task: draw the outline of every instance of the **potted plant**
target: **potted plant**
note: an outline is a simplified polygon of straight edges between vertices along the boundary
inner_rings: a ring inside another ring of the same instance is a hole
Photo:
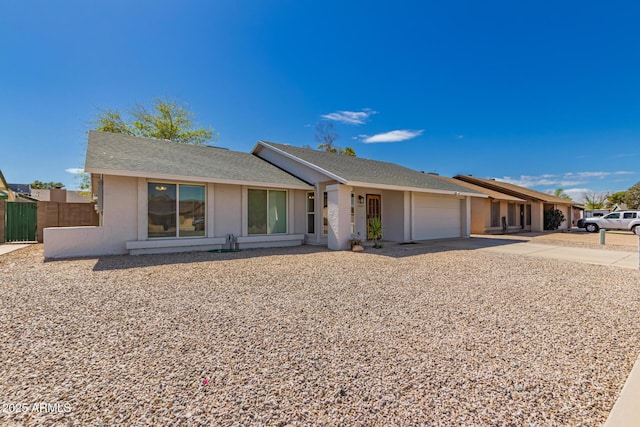
[[[368,228],[368,238],[374,240],[374,248],[381,248],[384,246],[381,240],[383,236],[382,224],[380,218],[374,217],[369,219]]]

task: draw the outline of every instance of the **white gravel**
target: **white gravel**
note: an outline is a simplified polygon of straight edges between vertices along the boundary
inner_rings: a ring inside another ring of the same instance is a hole
[[[0,425],[472,425],[597,425],[604,422],[640,350],[640,271],[468,251],[430,252],[418,247],[389,246],[379,250],[368,249],[363,253],[331,252],[315,247],[245,251],[231,254],[206,253],[89,259],[43,262],[41,244],[0,257]]]

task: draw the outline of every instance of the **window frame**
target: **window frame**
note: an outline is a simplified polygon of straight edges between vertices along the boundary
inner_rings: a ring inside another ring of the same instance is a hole
[[[305,204],[306,206],[305,211],[306,209],[306,225],[305,234],[312,235],[316,235],[316,228],[315,217],[316,219],[315,206],[316,202],[315,197],[315,191],[307,191],[306,194]],[[313,199],[312,206],[312,210],[309,210],[309,201]],[[309,233],[310,224],[313,230],[313,231]]]
[[[516,203],[514,202],[508,202],[507,209],[507,220],[508,226],[516,226]]]
[[[494,228],[496,227],[500,227],[500,207],[501,203],[498,201],[491,201],[490,210],[490,227]]]
[[[290,217],[289,206],[289,190],[285,189],[277,188],[255,187],[247,187],[247,212],[245,221],[247,236],[280,236],[289,234],[289,221]],[[251,233],[249,226],[249,192],[253,190],[260,191],[266,191],[267,226],[266,233]],[[272,191],[283,192],[285,195],[285,213],[286,217],[285,222],[285,232],[279,233],[269,232],[269,214],[270,200],[269,193]]]
[[[208,215],[208,210],[207,183],[199,183],[175,181],[166,181],[146,180],[146,213],[145,217],[146,227],[146,236],[147,240],[160,240],[183,239],[201,239],[207,237]],[[149,234],[149,185],[176,185],[176,196],[175,201],[176,205],[175,232],[174,236],[150,237]],[[199,236],[180,236],[180,187],[182,186],[203,187],[204,191],[203,208],[204,220],[203,231],[203,235]]]

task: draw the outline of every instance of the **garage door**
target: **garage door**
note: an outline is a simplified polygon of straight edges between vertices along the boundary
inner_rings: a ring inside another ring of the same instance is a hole
[[[442,238],[461,237],[461,200],[455,197],[448,197],[420,194],[416,194],[414,208],[414,240],[424,240]]]

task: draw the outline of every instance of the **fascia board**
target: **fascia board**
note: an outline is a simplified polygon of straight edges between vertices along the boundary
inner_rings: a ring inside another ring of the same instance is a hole
[[[215,183],[261,187],[276,188],[298,189],[307,190],[314,190],[313,186],[305,184],[296,185],[281,183],[272,183],[256,181],[251,181],[237,180],[217,178],[163,174],[131,171],[91,168],[87,168],[86,172],[98,174],[142,178],[175,181],[183,181],[203,183]]]

